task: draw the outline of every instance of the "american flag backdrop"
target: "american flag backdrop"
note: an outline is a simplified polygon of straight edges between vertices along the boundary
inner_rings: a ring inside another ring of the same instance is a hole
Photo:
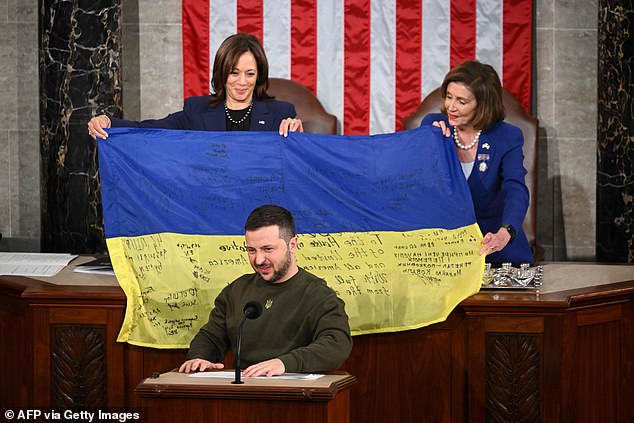
[[[450,68],[466,60],[476,59],[492,65],[500,74],[504,86],[518,98],[526,110],[530,108],[531,81],[533,0],[182,0],[184,87],[184,97],[209,93],[212,64],[217,48],[226,37],[237,32],[246,32],[257,36],[263,43],[270,64],[270,76],[295,80],[313,91],[327,110],[339,119],[343,135],[359,135],[384,133],[402,129],[403,118],[412,113],[427,94],[440,85],[444,76]]]

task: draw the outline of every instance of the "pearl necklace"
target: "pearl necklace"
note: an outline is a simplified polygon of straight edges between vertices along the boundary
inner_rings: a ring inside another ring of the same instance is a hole
[[[466,145],[462,144],[459,139],[458,135],[458,131],[457,127],[454,127],[453,136],[454,137],[454,141],[457,147],[464,150],[469,150],[475,146],[478,143],[480,135],[482,131],[483,130],[479,130],[476,134],[473,140],[470,144]]]
[[[231,116],[228,108],[225,102],[224,107],[226,115],[230,122],[236,125],[238,125],[245,121],[250,114],[253,106],[253,103],[250,104],[246,113],[241,119],[237,120],[236,120]]]

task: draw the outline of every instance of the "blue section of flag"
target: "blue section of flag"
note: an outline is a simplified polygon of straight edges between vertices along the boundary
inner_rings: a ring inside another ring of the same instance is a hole
[[[287,139],[274,132],[214,132],[127,128],[109,128],[109,139],[99,141],[99,163],[106,234],[108,238],[167,232],[209,235],[243,235],[245,219],[253,209],[263,204],[279,204],[293,212],[299,233],[322,233],[415,230],[425,228],[453,229],[475,223],[475,216],[468,187],[450,140],[442,136],[438,128],[423,127],[414,130],[370,136],[344,136],[291,133]]]

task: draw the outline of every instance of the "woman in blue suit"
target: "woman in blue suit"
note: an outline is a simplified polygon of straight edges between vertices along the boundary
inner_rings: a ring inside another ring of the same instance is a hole
[[[105,129],[111,127],[132,127],[216,131],[279,131],[280,135],[287,136],[289,131],[303,131],[302,121],[297,118],[294,106],[289,103],[275,100],[267,93],[268,85],[268,61],[261,43],[254,35],[239,33],[226,38],[217,51],[214,61],[212,76],[212,95],[186,98],[182,111],[173,113],[164,118],[139,121],[132,121],[101,115],[92,118],[88,123],[89,134],[94,138],[106,139],[108,135]]]
[[[475,61],[468,61],[451,70],[446,76],[441,87],[442,102],[441,113],[426,115],[420,125],[432,125],[440,127],[444,135],[453,141],[472,196],[477,222],[484,236],[480,254],[487,254],[487,261],[495,264],[510,262],[516,265],[523,262],[532,263],[534,259],[522,226],[529,202],[529,192],[525,184],[526,170],[523,165],[523,136],[520,129],[503,121],[505,116],[500,79],[492,66]]]

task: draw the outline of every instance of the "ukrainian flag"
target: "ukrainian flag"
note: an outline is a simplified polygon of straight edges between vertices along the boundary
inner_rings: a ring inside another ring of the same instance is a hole
[[[345,302],[353,335],[411,329],[442,321],[461,300],[479,291],[485,258],[479,255],[482,235],[476,223],[470,193],[453,147],[436,128],[425,127],[414,130],[371,136],[343,136],[291,133],[286,139],[274,132],[213,132],[126,128],[110,128],[108,140],[99,140],[99,163],[107,244],[117,278],[127,297],[126,315],[118,340],[137,345],[164,348],[184,348],[207,319],[216,294],[227,284],[244,273],[252,273],[244,246],[244,223],[251,210],[263,204],[278,204],[290,210],[295,218],[299,235],[297,265],[325,279]]]

